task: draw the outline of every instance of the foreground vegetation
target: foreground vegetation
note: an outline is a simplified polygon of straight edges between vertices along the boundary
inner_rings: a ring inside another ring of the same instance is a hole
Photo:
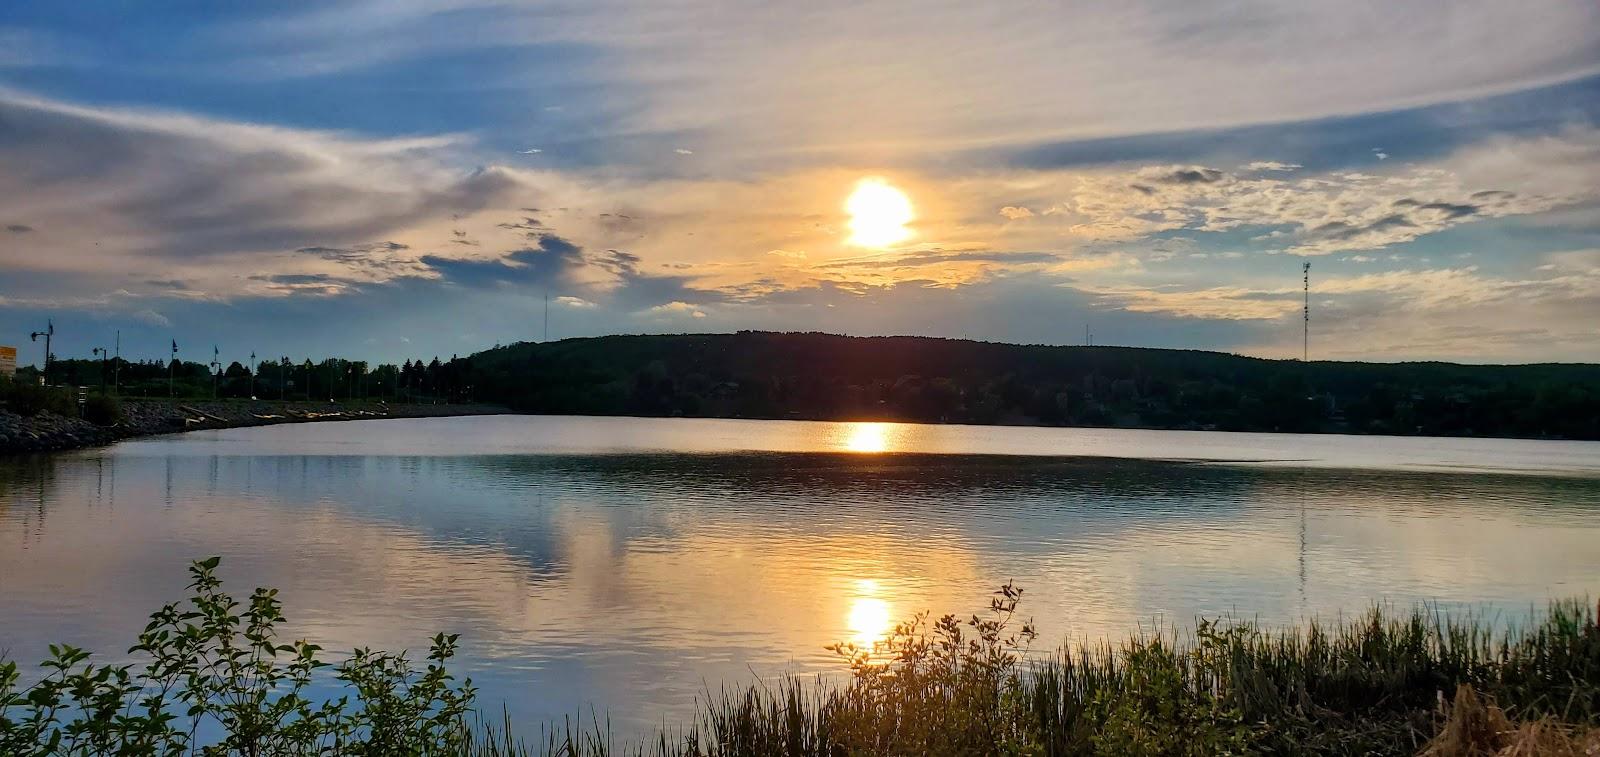
[[[157,611],[133,651],[150,658],[144,666],[94,666],[83,650],[54,646],[42,681],[20,691],[15,663],[0,664],[0,754],[412,754],[911,755],[915,754],[1158,755],[1266,754],[1600,755],[1600,629],[1588,602],[1558,602],[1527,628],[1497,633],[1470,619],[1447,619],[1420,609],[1394,616],[1375,610],[1355,622],[1272,633],[1253,626],[1201,622],[1190,637],[1140,635],[1120,645],[1074,650],[1041,661],[1027,655],[1037,633],[1016,614],[1023,591],[1008,584],[995,594],[986,614],[968,618],[916,616],[871,649],[835,645],[849,678],[729,689],[710,697],[694,721],[644,743],[618,747],[602,724],[569,724],[523,740],[505,722],[475,726],[473,687],[446,672],[457,637],[436,636],[425,668],[415,668],[404,656],[359,649],[336,667],[317,659],[321,648],[305,642],[280,643],[273,629],[283,619],[275,591],[260,589],[243,605],[222,593],[215,558],[193,564],[192,600]],[[328,667],[345,692],[331,701],[313,700],[307,693],[318,671]]]
[[[65,418],[81,417],[96,425],[107,426],[117,423],[123,417],[120,399],[104,392],[85,392],[80,403],[78,391],[68,387],[44,386],[26,377],[19,379],[0,375],[0,409],[27,418],[46,411]]]

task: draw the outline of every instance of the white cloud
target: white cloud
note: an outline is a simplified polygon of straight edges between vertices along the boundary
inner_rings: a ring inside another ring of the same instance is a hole
[[[596,307],[595,303],[579,297],[571,296],[559,296],[552,301],[559,306],[572,308],[587,309]]]
[[[1346,171],[1284,177],[1254,174],[1238,175],[1203,166],[1155,166],[1132,170],[1087,172],[1062,192],[1069,197],[1045,212],[1068,223],[1070,232],[1086,239],[1128,239],[1181,229],[1216,232],[1246,227],[1271,229],[1252,237],[1253,241],[1280,243],[1287,252],[1311,254],[1382,249],[1478,219],[1525,215],[1600,202],[1600,129],[1575,127],[1553,135],[1525,138],[1498,137],[1461,150],[1433,164],[1400,166],[1379,175]]]
[[[1476,267],[1398,270],[1352,276],[1313,276],[1312,353],[1325,358],[1371,359],[1398,356],[1410,358],[1480,359],[1488,353],[1502,360],[1600,359],[1600,275],[1600,255],[1594,256],[1595,270],[1587,269],[1593,250],[1551,254],[1547,259],[1561,261],[1526,277],[1489,275]],[[1301,291],[1296,285],[1268,288],[1230,287],[1173,288],[1079,287],[1115,302],[1129,311],[1207,320],[1252,321],[1259,325],[1277,324],[1278,339],[1248,346],[1252,354],[1299,355]]]
[[[1258,161],[1247,164],[1243,170],[1258,172],[1288,172],[1304,168],[1299,164],[1294,164],[1272,161]]]
[[[1069,4],[1039,0],[1003,4],[900,1],[861,3],[838,0],[778,5],[712,0],[647,4],[618,0],[578,3],[457,0],[448,14],[429,4],[342,3],[230,29],[218,42],[244,49],[240,75],[304,75],[374,65],[461,48],[571,45],[602,50],[579,67],[559,58],[540,69],[496,71],[503,86],[546,81],[552,73],[577,78],[607,101],[626,98],[631,108],[608,127],[612,134],[708,133],[732,150],[878,155],[886,147],[914,152],[940,147],[1011,144],[1292,121],[1450,102],[1581,78],[1597,72],[1595,35],[1600,9],[1590,0],[1535,0],[1514,4],[1491,0],[1436,0],[1400,6],[1378,0],[1242,0],[1175,4],[1102,0]],[[1071,97],[1038,97],[1042,91],[1071,93]]]
[[[647,314],[659,317],[678,316],[687,316],[698,319],[708,317],[698,306],[686,302],[678,301],[673,301],[668,303],[652,307],[645,311]]]
[[[1029,218],[1034,216],[1033,211],[1027,207],[1011,206],[1005,206],[1000,209],[999,213],[1006,218],[1013,221]]]

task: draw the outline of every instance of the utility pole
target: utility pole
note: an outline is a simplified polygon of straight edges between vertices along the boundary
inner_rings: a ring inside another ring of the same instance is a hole
[[[169,361],[169,398],[175,397],[174,378],[175,368],[177,363],[178,347],[174,338],[171,344],[171,358]]]
[[[115,353],[113,361],[113,393],[120,396],[120,328],[115,333]]]
[[[39,332],[32,332],[30,335],[30,341],[37,341],[40,336],[45,337],[45,351],[42,376],[46,385],[49,383],[49,371],[52,358],[52,341],[54,332],[53,319],[47,319],[47,330]]]
[[[1310,262],[1303,262],[1303,286],[1304,294],[1303,317],[1303,351],[1302,362],[1308,362],[1309,352],[1309,280]]]
[[[255,375],[257,368],[257,355],[252,351],[250,355],[249,378],[249,396],[251,400],[255,400],[254,382],[255,384]]]
[[[549,342],[549,296],[547,291],[544,295],[543,332],[542,342]]]

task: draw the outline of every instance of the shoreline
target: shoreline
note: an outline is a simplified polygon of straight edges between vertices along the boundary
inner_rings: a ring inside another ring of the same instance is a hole
[[[126,439],[200,430],[238,428],[296,423],[369,420],[387,418],[449,417],[504,414],[513,412],[501,406],[486,404],[387,404],[376,402],[281,401],[275,400],[202,400],[124,399],[122,403],[123,420],[114,426],[102,427],[81,419],[60,416],[47,411],[28,418],[0,408],[0,457],[64,451],[108,445]]]

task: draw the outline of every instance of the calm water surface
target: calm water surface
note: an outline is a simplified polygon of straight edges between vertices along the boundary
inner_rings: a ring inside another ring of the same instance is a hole
[[[968,611],[985,605],[988,590],[1011,578],[1027,589],[1024,605],[1051,644],[1229,613],[1276,624],[1361,611],[1375,602],[1433,601],[1517,620],[1550,597],[1600,593],[1600,443],[791,422],[505,416],[293,425],[154,438],[60,456],[0,461],[0,652],[33,661],[57,640],[120,656],[153,609],[182,595],[187,559],[222,554],[224,577],[241,596],[257,584],[280,587],[294,635],[329,647],[421,648],[436,630],[462,633],[465,669],[482,687],[484,701],[526,722],[599,709],[625,730],[676,720],[709,685],[840,669],[822,646],[837,640],[869,642],[893,622],[919,610]]]

